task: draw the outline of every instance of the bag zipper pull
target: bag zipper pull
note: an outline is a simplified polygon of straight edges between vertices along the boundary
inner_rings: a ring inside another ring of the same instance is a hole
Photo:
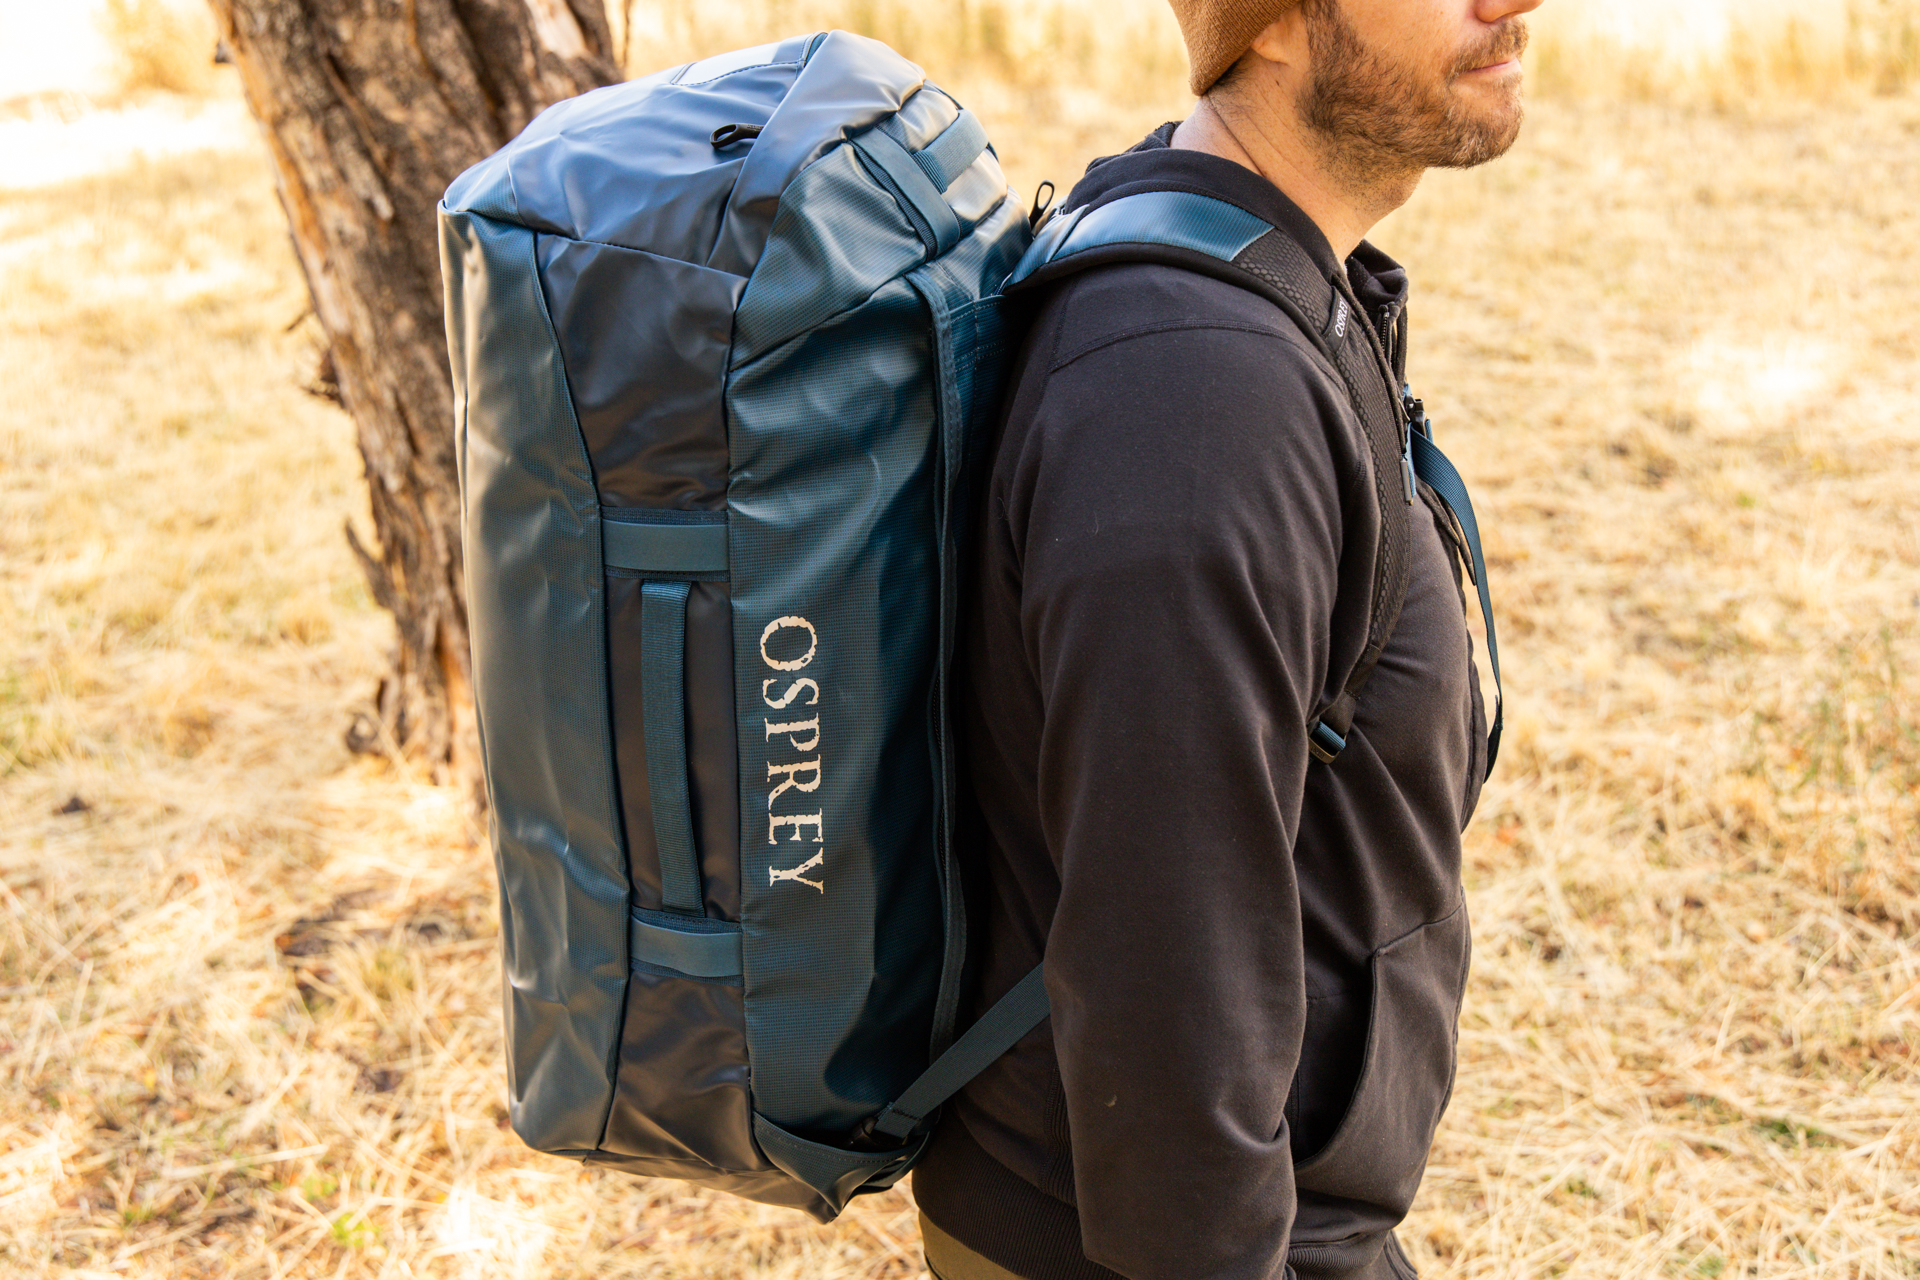
[[[1029,213],[1030,230],[1036,234],[1053,213],[1053,201],[1056,189],[1052,180],[1043,180],[1036,189],[1035,197]]]
[[[764,131],[761,125],[735,123],[723,125],[715,129],[710,136],[711,145],[716,150],[721,150],[743,141],[753,141]]]

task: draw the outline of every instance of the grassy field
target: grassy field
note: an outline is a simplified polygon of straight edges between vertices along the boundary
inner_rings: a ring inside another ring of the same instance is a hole
[[[1457,1091],[1404,1242],[1428,1278],[1920,1277],[1920,318],[1912,302],[1920,258],[1920,101],[1900,52],[1914,12],[1886,2],[1829,31],[1688,19],[1683,45],[1575,8],[1539,41],[1544,95],[1512,157],[1477,173],[1435,175],[1375,239],[1410,265],[1416,288],[1414,379],[1481,504],[1508,662],[1509,744],[1466,842],[1476,952]],[[0,483],[0,1276],[853,1279],[922,1275],[908,1192],[868,1199],[833,1227],[725,1197],[595,1173],[527,1152],[503,1127],[492,863],[452,795],[342,745],[388,644],[341,536],[365,506],[349,423],[304,390],[319,346],[261,152],[219,83],[196,97],[52,98],[0,108]],[[1112,0],[1102,22],[1012,28],[983,0],[936,33],[903,4],[764,3],[760,8],[651,7],[632,35],[633,63],[733,44],[755,21],[865,23],[898,39],[984,115],[1023,193],[1185,109],[1156,1]],[[1033,60],[1061,48],[1058,82]]]

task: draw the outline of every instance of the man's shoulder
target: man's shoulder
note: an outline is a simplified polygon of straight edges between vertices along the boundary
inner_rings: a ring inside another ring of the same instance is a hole
[[[1123,345],[1133,350],[1110,353],[1124,359],[1138,358],[1140,344],[1186,348],[1201,334],[1241,335],[1242,341],[1200,340],[1207,350],[1210,373],[1225,374],[1235,365],[1252,360],[1266,377],[1338,378],[1333,365],[1317,343],[1287,311],[1252,290],[1210,275],[1167,264],[1145,262],[1106,265],[1068,278],[1055,285],[1037,310],[1029,335],[1028,375],[1055,373],[1098,353]]]
[[[1230,509],[1241,499],[1272,505],[1283,491],[1306,489],[1337,496],[1349,492],[1365,461],[1365,441],[1340,374],[1315,342],[1285,310],[1249,289],[1177,266],[1129,263],[1101,267],[1060,282],[1035,316],[996,449],[994,491],[1001,496],[1045,493],[1062,502],[1070,492],[1163,509],[1183,502]]]

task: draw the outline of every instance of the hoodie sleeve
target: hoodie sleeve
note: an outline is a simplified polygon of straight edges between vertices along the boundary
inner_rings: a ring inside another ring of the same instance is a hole
[[[1054,1038],[1067,1107],[1078,1210],[1087,1257],[1133,1280],[1266,1280],[1283,1276],[1296,1199],[1285,1109],[1306,1022],[1301,917],[1292,857],[1309,760],[1303,731],[1326,677],[1348,495],[1329,420],[1347,418],[1345,396],[1293,336],[1228,327],[1193,327],[1123,334],[1052,368],[1004,497],[1009,531],[1021,562],[1021,634],[1042,699],[1038,813],[1062,888],[1044,953]]]

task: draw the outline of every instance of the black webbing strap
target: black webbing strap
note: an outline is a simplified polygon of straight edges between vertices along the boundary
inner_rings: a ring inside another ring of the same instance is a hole
[[[1049,1016],[1048,998],[1043,981],[1043,966],[1036,966],[964,1033],[891,1104],[870,1123],[872,1132],[903,1142],[928,1115]]]
[[[663,906],[672,913],[703,915],[701,877],[692,829],[687,766],[686,714],[684,674],[686,609],[690,588],[688,581],[647,581],[642,584],[641,616],[643,721],[649,791],[661,873]]]
[[[1470,575],[1477,589],[1487,637],[1488,655],[1496,686],[1496,704],[1487,747],[1487,770],[1490,774],[1496,759],[1503,725],[1504,697],[1501,682],[1495,623],[1485,562],[1472,504],[1465,484],[1455,468],[1424,431],[1414,431],[1411,438],[1413,464],[1416,474],[1432,488],[1453,514],[1466,540],[1470,559]]]

